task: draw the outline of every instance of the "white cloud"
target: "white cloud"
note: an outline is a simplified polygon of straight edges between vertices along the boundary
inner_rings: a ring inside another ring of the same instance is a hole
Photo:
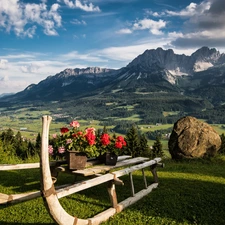
[[[126,29],[121,29],[115,33],[122,34],[131,34],[132,32],[132,30],[131,29],[125,28]]]
[[[165,28],[167,23],[166,21],[161,20],[161,19],[157,21],[150,19],[145,18],[145,19],[140,20],[136,20],[131,26],[132,26],[131,28],[127,28],[121,29],[115,33],[122,34],[130,34],[134,32],[132,31],[143,30],[148,30],[154,35],[162,35],[163,33],[161,29]]]
[[[156,17],[160,17],[159,16],[158,12],[153,12],[153,14],[152,15]]]
[[[35,34],[37,26],[35,25],[43,26],[45,35],[57,35],[56,27],[61,27],[61,17],[57,11],[59,8],[59,4],[56,3],[51,6],[49,11],[47,8],[46,1],[42,1],[42,2],[38,4],[32,3],[33,4],[28,3],[24,3],[18,0],[0,0],[0,27],[4,28],[7,32],[14,31],[17,36],[26,36],[32,38]]]
[[[81,54],[76,51],[72,51],[66,54],[59,55],[58,57],[64,59],[64,61],[74,61],[81,60],[89,62],[107,62],[107,60],[101,57],[98,57],[97,54],[91,53],[85,54]]]
[[[174,31],[173,32],[169,32],[168,35],[168,37],[174,38],[183,37],[184,36],[182,32],[178,32]]]
[[[58,13],[57,11],[60,7],[60,5],[58,4],[53,4],[51,7],[49,14],[49,17],[52,17],[54,21],[55,21],[57,26],[60,27],[61,25],[61,17]]]
[[[154,12],[150,10],[145,10],[145,13],[148,17],[149,15],[155,17],[160,17],[165,15],[165,12]]]
[[[64,0],[64,3],[70,8],[78,8],[84,11],[91,12],[99,12],[101,11],[99,7],[97,6],[95,6],[91,3],[88,4],[84,2],[83,4],[80,0],[73,0],[75,1],[69,0]]]
[[[8,60],[4,59],[0,59],[0,69],[7,69],[8,67]]]
[[[58,61],[59,60],[54,59],[47,61],[42,61],[39,59],[33,59],[33,61],[28,61],[27,62],[28,58],[23,58],[22,60],[14,62],[15,61],[8,61],[8,66],[5,70],[1,70],[0,81],[0,93],[6,93],[22,91],[24,89],[29,85],[33,83],[37,84],[38,83],[42,80],[44,80],[47,76],[52,75],[54,75],[68,67],[72,67],[76,66],[72,63],[65,63],[62,58]],[[17,56],[13,57],[8,57],[14,60]],[[81,64],[78,65],[81,66]]]
[[[8,76],[3,76],[5,77],[0,77],[0,82],[5,82],[9,81],[9,80]]]
[[[83,20],[74,19],[69,22],[76,25],[87,25],[87,23]]]
[[[119,47],[111,47],[100,50],[96,50],[96,54],[100,56],[98,57],[106,58],[111,60],[115,60],[119,63],[118,64],[122,65],[121,62],[124,64],[128,63],[135,58],[140,54],[141,54],[147,49],[155,49],[157,45],[157,47],[164,47],[162,46],[166,45],[167,41],[163,39],[157,39],[153,38],[151,39],[143,40],[143,42],[141,43],[135,43],[132,45],[123,46]]]
[[[195,15],[199,15],[203,13],[208,10],[209,10],[211,3],[208,1],[204,1],[199,4],[194,3],[190,3],[186,8],[180,11],[174,12],[176,11],[171,11],[167,10],[166,12],[168,15],[175,16],[187,17],[191,17]]]
[[[26,59],[35,58],[35,53],[31,54],[27,54],[22,53],[18,54],[13,54],[1,56],[0,57],[4,57],[6,59],[25,59],[28,58]]]
[[[0,87],[1,93],[15,93],[22,90],[30,84],[28,80],[19,79],[21,80],[15,79],[13,77],[12,81],[8,75],[2,75],[4,76],[0,77]]]
[[[162,34],[162,33],[161,29],[166,27],[166,22],[160,19],[161,20],[157,21],[149,19],[145,19],[137,21],[133,24],[133,30],[143,30],[148,29],[151,33],[156,35],[161,34]]]
[[[34,62],[30,63],[31,62],[27,63],[23,63],[28,65],[24,65],[20,67],[21,71],[24,73],[37,73],[39,72],[39,68],[45,67],[46,66],[45,63],[41,62]]]

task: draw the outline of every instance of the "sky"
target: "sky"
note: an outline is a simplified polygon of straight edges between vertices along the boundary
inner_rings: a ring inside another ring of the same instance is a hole
[[[51,75],[55,75],[67,68],[76,68],[97,67],[118,69],[125,66],[135,58],[146,50],[160,47],[164,49],[173,49],[176,54],[190,55],[198,49],[204,46],[217,49],[221,53],[225,53],[225,0],[107,0],[0,0],[0,93],[15,93],[23,90],[31,84],[37,84]]]

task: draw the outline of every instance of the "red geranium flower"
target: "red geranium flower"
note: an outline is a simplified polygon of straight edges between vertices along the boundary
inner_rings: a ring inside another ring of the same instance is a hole
[[[103,133],[105,134],[102,134],[100,138],[101,142],[102,145],[106,146],[110,144],[110,137],[107,133]]]
[[[60,129],[62,135],[63,134],[69,132],[69,129],[65,127],[64,127]]]

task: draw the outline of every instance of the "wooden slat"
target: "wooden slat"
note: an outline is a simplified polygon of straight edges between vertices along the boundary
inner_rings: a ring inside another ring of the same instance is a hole
[[[148,189],[144,189],[135,194],[135,196],[131,197],[128,198],[121,202],[117,205],[117,212],[121,212],[124,209],[133,204],[148,194],[154,189],[157,188],[158,184],[159,183],[154,183],[150,185],[146,188]]]
[[[134,188],[133,179],[132,173],[133,172],[129,173],[130,182],[131,188],[131,194],[133,198],[135,196],[135,192]]]
[[[40,163],[28,163],[26,164],[1,164],[0,167],[0,171],[13,170],[27,169],[38,168],[40,167]]]
[[[23,164],[0,164],[0,171],[15,170],[27,169],[40,168],[40,163],[25,163]],[[58,164],[62,164],[64,163],[65,165],[65,161],[52,161],[54,162],[50,162],[50,166],[56,166]]]
[[[148,158],[142,157],[136,157],[138,158],[134,158],[121,161],[117,162],[118,163],[114,166],[106,165],[101,165],[95,166],[81,170],[76,170],[71,172],[74,174],[77,174],[85,176],[89,176],[93,175],[97,173],[105,173],[113,169],[115,169],[121,167],[132,165],[144,162],[149,160]]]
[[[117,162],[122,161],[128,159],[132,158],[131,157],[130,155],[124,155],[122,156],[118,156],[118,158]]]

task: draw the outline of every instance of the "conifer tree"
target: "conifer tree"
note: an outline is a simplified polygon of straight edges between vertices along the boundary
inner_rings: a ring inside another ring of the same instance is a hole
[[[41,150],[41,136],[39,132],[36,139],[35,148],[37,153],[39,154]],[[30,148],[32,147],[30,146],[29,146]]]
[[[160,139],[157,135],[156,140],[153,145],[152,148],[152,152],[151,157],[153,158],[158,157],[162,157],[164,155],[162,147],[162,142],[161,144]]]
[[[101,133],[108,133],[108,131],[105,125],[103,128],[103,132]]]
[[[16,155],[16,153],[14,143],[14,134],[13,130],[9,128],[7,131],[3,131],[1,135],[0,134],[0,138],[2,141],[3,146],[3,150],[8,156],[12,156],[12,157]]]
[[[4,162],[5,158],[6,160],[8,156],[6,151],[4,151],[3,146],[2,140],[0,138],[0,163]]]
[[[29,156],[33,156],[37,153],[40,153],[40,147],[38,148],[36,148],[36,144],[34,147],[34,144],[30,141],[29,141],[27,146],[28,150],[28,154]]]
[[[131,155],[133,157],[140,156],[138,155],[140,152],[140,144],[138,132],[136,127],[133,125],[127,133],[125,137],[126,142],[127,144],[126,148],[125,153]]]
[[[146,137],[143,133],[141,136],[140,134],[140,151],[141,149],[139,157],[140,156],[146,156],[148,154],[149,148],[148,142]]]
[[[22,141],[22,139],[21,132],[19,130],[15,136],[15,141],[17,141],[19,143],[23,142]]]

